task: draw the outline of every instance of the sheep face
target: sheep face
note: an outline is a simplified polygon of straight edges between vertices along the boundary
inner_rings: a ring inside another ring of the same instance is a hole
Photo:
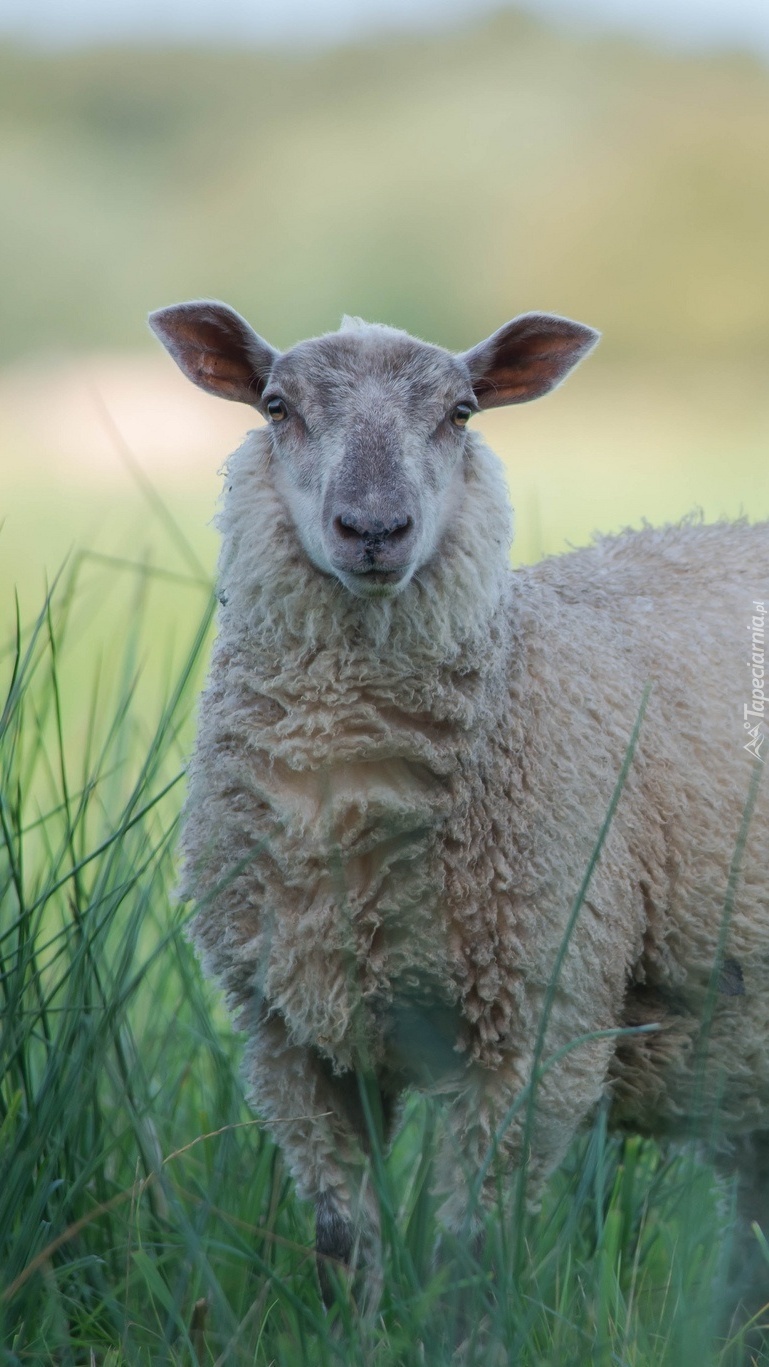
[[[356,596],[387,596],[400,592],[415,572],[430,559],[461,495],[466,422],[477,407],[467,366],[458,358],[386,328],[362,325],[302,344],[280,357],[271,370],[260,405],[270,422],[274,478],[310,560],[323,572],[333,575]]]
[[[436,554],[443,534],[463,496],[467,421],[477,409],[530,400],[552,389],[596,342],[598,334],[578,323],[550,315],[522,315],[470,351],[457,356],[387,326],[346,319],[340,331],[301,343],[282,355],[260,338],[240,316],[225,305],[200,301],[160,310],[149,321],[184,372],[199,386],[219,396],[250,403],[269,421],[272,449],[272,475],[308,557],[320,572],[336,577],[347,590],[361,598],[394,596]]]

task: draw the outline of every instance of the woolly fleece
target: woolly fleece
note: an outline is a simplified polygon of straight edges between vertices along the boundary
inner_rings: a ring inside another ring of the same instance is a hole
[[[717,1101],[723,1129],[734,1134],[769,1128],[769,995],[764,984],[769,950],[769,782],[759,786],[721,959],[738,965],[733,995],[714,974],[731,869],[756,760],[744,748],[752,604],[769,601],[769,524],[687,524],[630,532],[516,572],[510,569],[511,514],[501,465],[476,433],[468,434],[462,501],[436,555],[396,598],[360,600],[310,564],[271,478],[269,434],[257,430],[231,459],[222,511],[219,632],[204,696],[185,812],[183,894],[198,901],[193,936],[248,1039],[248,1069],[254,1104],[281,1146],[300,1192],[349,1218],[358,1211],[366,1141],[352,1070],[375,1073],[386,1104],[410,1085],[427,1085],[446,1099],[447,1121],[440,1177],[445,1221],[460,1225],[471,1180],[505,1111],[529,1079],[539,1016],[567,920],[610,802],[648,680],[652,687],[632,767],[562,967],[544,1052],[545,1058],[589,1032],[654,1021],[659,1031],[629,1038],[594,1039],[565,1051],[541,1079],[530,1171],[535,1184],[556,1166],[581,1122],[608,1092],[616,1124],[655,1134],[688,1132]],[[698,1044],[712,984],[719,984],[707,1044],[706,1083],[697,1077]],[[510,1168],[520,1161],[521,1116],[505,1131],[501,1154]]]

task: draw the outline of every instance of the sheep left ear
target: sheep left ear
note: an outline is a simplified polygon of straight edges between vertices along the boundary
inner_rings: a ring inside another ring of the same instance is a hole
[[[234,309],[216,300],[196,300],[160,309],[150,314],[148,321],[151,328],[187,377],[196,385],[216,396],[257,406],[272,367],[280,354],[260,337]]]
[[[475,347],[458,356],[468,367],[476,399],[482,409],[530,401],[543,395],[560,384],[572,368],[594,348],[601,334],[590,327],[556,315],[529,313],[518,316]]]

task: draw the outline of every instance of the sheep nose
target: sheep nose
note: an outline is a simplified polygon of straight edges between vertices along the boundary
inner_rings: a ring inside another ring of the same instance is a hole
[[[413,525],[413,520],[410,516],[394,514],[385,521],[363,513],[355,512],[347,512],[337,516],[334,520],[334,527],[340,539],[353,543],[363,543],[363,549],[379,549],[386,542],[393,543],[406,538]]]
[[[345,502],[338,503],[328,522],[328,556],[334,571],[343,576],[352,576],[357,580],[371,575],[371,583],[394,582],[410,570],[417,539],[417,509],[412,517],[400,503],[374,502],[374,511],[370,506]]]

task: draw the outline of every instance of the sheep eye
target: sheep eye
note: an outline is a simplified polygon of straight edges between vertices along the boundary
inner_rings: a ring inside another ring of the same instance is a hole
[[[267,402],[266,407],[267,414],[272,422],[281,422],[288,416],[287,407],[283,400],[277,398],[273,398]]]
[[[469,404],[459,402],[451,412],[449,416],[452,423],[455,427],[464,428],[467,424],[474,410]]]

